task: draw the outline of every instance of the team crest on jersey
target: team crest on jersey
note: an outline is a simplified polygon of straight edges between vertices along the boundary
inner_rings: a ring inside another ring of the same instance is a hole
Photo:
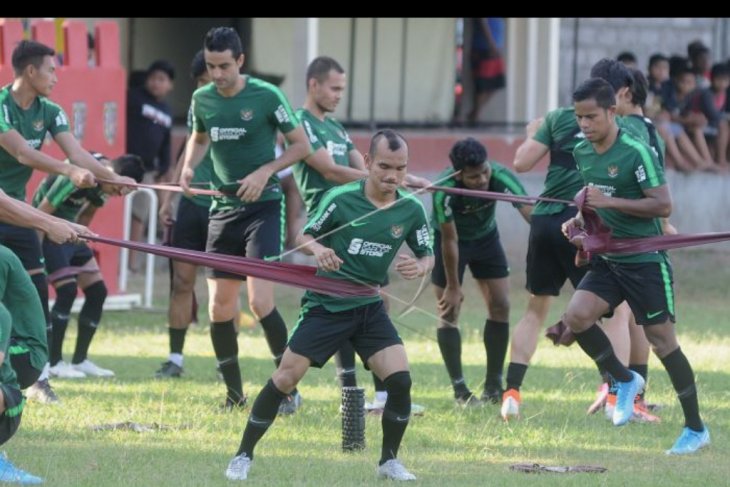
[[[403,230],[403,226],[401,225],[391,225],[391,235],[395,238],[399,238],[402,236]]]
[[[249,121],[252,120],[254,112],[252,109],[242,109],[240,112],[241,119],[245,121]]]
[[[37,131],[42,131],[44,127],[43,120],[37,120],[33,122],[32,123],[33,128]]]
[[[619,173],[619,169],[617,165],[613,164],[612,164],[608,166],[608,176],[612,178],[616,178],[617,177]]]

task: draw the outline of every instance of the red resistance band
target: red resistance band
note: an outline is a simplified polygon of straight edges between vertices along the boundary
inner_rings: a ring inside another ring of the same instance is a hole
[[[584,229],[572,228],[570,238],[583,236],[583,250],[587,252],[602,253],[638,253],[681,248],[730,240],[730,232],[714,232],[686,235],[666,235],[650,237],[629,239],[621,238],[612,238],[611,229],[604,224],[596,211],[585,207],[586,195],[585,188],[576,195],[575,202],[581,212],[584,222]]]
[[[463,188],[436,186],[436,185],[424,187],[416,185],[407,185],[415,189],[424,189],[430,191],[439,191],[447,193],[484,199],[492,199],[502,201],[527,204],[531,205],[539,201],[560,203],[572,206],[576,204],[568,200],[563,200],[545,197],[524,196],[505,193],[495,192],[480,190],[475,190]]]
[[[379,288],[375,286],[360,285],[346,280],[342,280],[316,275],[317,267],[276,262],[266,262],[262,260],[183,249],[114,239],[98,236],[83,236],[84,239],[167,257],[196,265],[202,265],[226,272],[243,276],[249,276],[289,285],[337,297],[370,297],[379,295]]]

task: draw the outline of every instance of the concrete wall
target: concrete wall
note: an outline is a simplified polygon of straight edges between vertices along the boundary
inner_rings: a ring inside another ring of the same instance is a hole
[[[713,58],[719,61],[726,51],[719,32],[724,28],[724,19],[714,18],[578,18],[578,45],[577,60],[574,48],[576,25],[576,18],[561,18],[560,50],[560,85],[559,100],[560,104],[566,104],[570,102],[573,89],[573,65],[577,61],[577,75],[576,79],[578,84],[588,77],[591,66],[598,60],[604,57],[615,58],[618,53],[627,50],[636,53],[640,69],[646,70],[649,56],[658,51],[668,56],[674,54],[687,55],[686,45],[697,39],[702,40],[712,51]]]

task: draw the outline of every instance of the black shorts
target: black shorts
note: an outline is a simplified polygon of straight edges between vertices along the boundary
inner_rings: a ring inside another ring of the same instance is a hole
[[[57,244],[46,238],[43,242],[42,246],[45,262],[45,269],[51,283],[59,279],[53,279],[53,274],[62,269],[73,266],[73,267],[82,266],[91,260],[94,256],[93,252],[85,243],[71,243]]]
[[[309,303],[302,298],[302,309],[299,319],[289,338],[288,349],[309,359],[313,367],[321,368],[341,347],[343,343],[349,340],[367,368],[367,360],[376,353],[390,346],[403,343],[399,336],[386,311],[382,301],[379,301],[341,312],[329,312],[323,306],[305,307]]]
[[[214,212],[210,214],[206,252],[260,259],[275,257],[282,253],[282,234],[285,221],[282,211],[283,205],[281,200],[254,202],[232,210]],[[211,277],[244,280],[246,277],[211,269],[209,271]]]
[[[473,277],[480,280],[504,278],[509,276],[509,269],[506,257],[499,236],[498,230],[496,229],[480,239],[458,242],[459,259],[458,266],[458,273],[459,283],[462,284],[466,266],[468,265]],[[441,233],[437,231],[434,234],[434,256],[435,262],[430,281],[435,285],[444,288],[446,284],[446,280],[441,243]]]
[[[205,251],[208,235],[209,213],[209,207],[199,205],[185,197],[180,198],[175,222],[172,228],[172,246],[178,248],[190,250]]]
[[[12,250],[19,259],[26,270],[42,269],[44,266],[44,261],[40,242],[36,230],[3,223],[0,223],[0,243]]]
[[[499,54],[486,50],[472,49],[471,56],[471,65],[476,93],[481,93],[485,91],[493,91],[506,87],[505,70],[505,66],[503,58]]]
[[[5,405],[5,410],[0,416],[0,445],[6,443],[16,432],[20,424],[23,410],[25,403],[25,399],[20,390],[16,387],[4,384],[0,385],[4,399]]]
[[[577,248],[568,241],[566,237],[562,234],[561,227],[564,222],[576,215],[577,211],[576,207],[567,207],[561,213],[550,215],[533,215],[531,219],[528,249],[526,260],[526,288],[530,293],[540,296],[558,296],[566,278],[570,280],[575,289],[588,270],[588,266],[576,267],[575,260]]]
[[[642,325],[662,324],[670,320],[674,323],[675,317],[672,268],[668,261],[660,263],[651,262],[647,263],[616,263],[599,257],[592,259],[590,271],[586,275],[579,285],[578,289],[591,292],[607,302],[612,310],[625,300],[629,305],[635,317],[637,324]]]
[[[30,358],[30,350],[26,347],[18,343],[15,338],[11,338],[8,350],[11,365],[16,374],[20,389],[25,389],[36,382],[42,371],[32,366]]]

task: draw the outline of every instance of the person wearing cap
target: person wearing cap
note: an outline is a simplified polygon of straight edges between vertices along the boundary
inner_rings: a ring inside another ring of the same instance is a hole
[[[56,293],[56,299],[51,311],[51,322],[54,333],[49,343],[50,376],[59,378],[108,377],[115,376],[113,371],[99,367],[87,358],[89,347],[99,324],[107,292],[98,264],[90,247],[84,242],[56,243],[40,234],[47,276]],[[110,191],[108,185],[103,183],[91,188],[76,188],[66,176],[48,175],[38,187],[32,201],[33,206],[46,213],[71,222],[88,225],[98,209],[104,205]],[[141,158],[134,155],[124,155],[112,161],[102,154],[92,152],[93,157],[101,163],[114,169],[115,173],[130,177],[139,183],[144,174]],[[70,364],[63,361],[62,348],[71,310],[79,289],[83,291],[85,300],[78,317],[78,331],[74,355]]]
[[[138,155],[144,163],[145,175],[143,182],[150,183],[169,180],[171,132],[173,117],[171,108],[165,100],[173,88],[175,70],[171,63],[165,60],[156,60],[150,64],[145,73],[144,83],[140,86],[130,87],[127,100],[127,153]],[[133,200],[133,205],[131,233],[131,240],[139,241],[143,238],[144,229],[150,210],[149,198],[137,196]],[[131,269],[136,270],[138,252],[130,252],[129,263]]]

